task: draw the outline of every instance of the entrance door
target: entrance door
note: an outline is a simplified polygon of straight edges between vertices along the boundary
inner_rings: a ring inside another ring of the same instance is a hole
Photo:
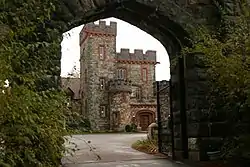
[[[146,114],[148,115],[141,115],[140,118],[140,123],[141,129],[142,131],[146,131],[150,123],[150,115]]]

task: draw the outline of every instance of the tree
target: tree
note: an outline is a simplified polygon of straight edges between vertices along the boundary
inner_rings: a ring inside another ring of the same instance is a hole
[[[3,82],[1,82],[1,89],[8,93],[0,93],[0,166],[23,167],[52,167],[59,166],[61,159],[65,150],[64,145],[64,137],[67,133],[64,128],[64,114],[67,109],[66,103],[67,99],[64,93],[52,83],[53,76],[60,76],[60,48],[61,36],[60,32],[62,28],[60,24],[51,18],[52,14],[55,9],[56,0],[42,1],[25,0],[25,1],[8,0],[0,2],[0,26],[1,30],[0,35],[0,80],[4,82],[7,78],[10,84],[8,88],[4,87]],[[47,84],[42,84],[46,81]]]

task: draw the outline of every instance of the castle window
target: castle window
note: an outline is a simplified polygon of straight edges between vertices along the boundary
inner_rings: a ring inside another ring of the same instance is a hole
[[[125,79],[126,77],[126,69],[118,69],[117,72],[117,78],[120,79]]]
[[[142,79],[143,81],[147,81],[147,75],[148,73],[147,68],[143,68],[142,71]]]
[[[84,76],[85,83],[87,83],[87,69],[85,69]]]
[[[136,87],[132,87],[131,97],[136,97],[136,93],[137,89]]]
[[[104,46],[99,46],[99,56],[100,60],[104,60],[105,53]]]
[[[106,107],[104,106],[100,106],[100,115],[102,118],[106,117]]]
[[[139,99],[141,98],[141,92],[139,88],[137,88],[136,91],[136,98]]]
[[[105,89],[105,80],[106,79],[102,78],[100,80],[100,89],[103,90]]]

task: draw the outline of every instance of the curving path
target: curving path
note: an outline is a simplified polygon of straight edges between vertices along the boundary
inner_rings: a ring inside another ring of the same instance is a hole
[[[95,134],[79,135],[75,135],[66,138],[69,140],[65,143],[67,148],[74,148],[77,150],[74,152],[70,152],[66,154],[62,160],[63,166],[68,167],[99,167],[97,166],[104,167],[139,167],[143,166],[148,167],[178,167],[178,164],[173,164],[169,161],[168,161],[162,156],[158,156],[146,154],[135,150],[131,148],[132,143],[136,141],[141,139],[146,138],[146,134],[140,133],[134,134]]]

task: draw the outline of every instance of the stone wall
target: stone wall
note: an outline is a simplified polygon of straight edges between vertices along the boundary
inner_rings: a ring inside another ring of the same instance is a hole
[[[147,51],[144,55],[142,50],[134,50],[134,53],[130,53],[128,49],[121,49],[120,53],[117,53],[117,58],[118,62],[116,65],[116,69],[121,68],[126,69],[127,75],[126,74],[127,79],[129,79],[134,87],[135,88],[139,89],[140,93],[140,98],[137,98],[132,96],[131,98],[131,102],[138,103],[143,103],[147,102],[155,103],[156,101],[155,97],[153,95],[153,83],[155,80],[155,71],[156,57],[156,53],[152,51]],[[147,69],[147,80],[143,82],[142,77],[143,69]],[[136,91],[136,89],[131,90]],[[131,93],[135,94],[135,92]],[[123,61],[120,60],[122,59]]]
[[[128,92],[121,92],[123,93],[117,92],[115,92],[110,94],[110,111],[111,129],[114,130],[118,131],[122,131],[124,130],[126,125],[131,124],[132,114],[129,102],[130,102],[130,93]]]

